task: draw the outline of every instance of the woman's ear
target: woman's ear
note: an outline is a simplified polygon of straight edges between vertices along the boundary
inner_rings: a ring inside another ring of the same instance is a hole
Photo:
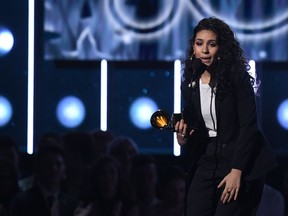
[[[195,58],[195,53],[194,51],[192,55],[189,59],[192,60]]]

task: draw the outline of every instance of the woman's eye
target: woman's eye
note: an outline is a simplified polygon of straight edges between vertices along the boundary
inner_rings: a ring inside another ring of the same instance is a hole
[[[215,43],[210,43],[209,45],[212,47],[216,47],[218,45]]]

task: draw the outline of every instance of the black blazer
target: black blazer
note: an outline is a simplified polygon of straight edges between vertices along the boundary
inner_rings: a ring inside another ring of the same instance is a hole
[[[51,214],[50,210],[47,205],[44,197],[43,194],[38,186],[35,186],[30,189],[26,191],[20,192],[17,194],[15,196],[12,200],[11,205],[11,210],[9,215],[14,216],[50,216]],[[59,197],[59,215],[62,216],[73,216],[77,204],[76,201],[72,200],[67,194],[60,192]]]
[[[253,88],[250,82],[250,78],[247,73],[244,73],[232,82],[233,91],[220,94],[216,89],[216,95],[215,104],[217,123],[217,143],[223,158],[224,158],[230,163],[229,172],[233,167],[242,170],[244,178],[248,180],[252,180],[262,176],[273,169],[277,166],[277,162],[268,143],[259,129],[257,121],[257,117],[255,96]],[[195,129],[195,131],[188,139],[185,145],[185,149],[188,161],[188,172],[192,175],[197,161],[203,152],[208,141],[208,132],[206,129],[204,120],[201,113],[200,101],[199,80],[197,80],[195,85],[191,86],[190,82],[184,81],[181,86],[181,89],[184,100],[185,106],[183,113],[184,119],[190,129]]]

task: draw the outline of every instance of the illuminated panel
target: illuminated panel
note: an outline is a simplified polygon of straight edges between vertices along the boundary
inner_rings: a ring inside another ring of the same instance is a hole
[[[101,102],[100,107],[101,105],[100,112],[100,128],[102,131],[106,131],[107,129],[107,75],[108,77],[107,70],[107,62],[106,60],[102,60],[101,63]]]
[[[174,63],[174,113],[181,113],[181,88],[180,90],[181,82],[181,64],[180,60],[176,60]],[[177,141],[176,134],[175,132],[173,135],[173,140],[174,140],[173,144],[174,148],[173,149],[173,153],[175,156],[179,156],[181,154],[180,149],[180,147]]]
[[[100,128],[100,110],[101,80],[100,61],[75,62],[69,61],[44,61],[43,70],[39,71],[35,85],[35,107],[34,136],[37,141],[41,135],[50,132],[55,132],[63,134],[72,129],[77,130],[89,131]],[[65,115],[67,120],[71,120],[71,112],[74,117],[72,119],[75,119],[68,125],[63,125],[61,121],[58,120],[57,112],[58,104],[62,99],[69,96],[73,96],[74,99],[77,98],[71,105],[69,109],[61,109],[62,111],[66,110]]]
[[[141,112],[145,120],[149,119],[151,114],[152,114],[150,108],[155,106],[154,111],[155,112],[157,108],[166,110],[170,115],[174,110],[173,106],[174,98],[174,62],[162,62],[137,61],[133,62],[108,62],[108,84],[108,115],[107,128],[115,134],[118,135],[126,135],[132,137],[138,145],[140,150],[142,153],[165,154],[173,154],[173,132],[170,130],[161,130],[148,126],[144,128],[139,128],[131,121],[130,114],[131,106],[140,98],[148,99],[149,103],[153,101],[151,104],[157,104],[151,106],[147,112]]]
[[[28,1],[5,1],[1,1],[0,14],[0,66],[1,70],[0,81],[0,94],[6,98],[11,104],[11,108],[13,112],[9,121],[1,127],[1,134],[12,136],[21,152],[27,152],[27,90],[28,68]]]
[[[33,153],[34,137],[34,86],[34,33],[35,25],[34,21],[35,13],[35,4],[34,0],[29,0],[28,30],[28,89],[27,116],[27,151],[28,155]]]
[[[287,106],[288,90],[287,86],[288,74],[288,64],[283,62],[281,63],[266,62],[262,63],[257,63],[257,70],[262,73],[257,76],[261,75],[260,80],[261,78],[260,94],[262,106],[261,105],[262,113],[261,118],[262,122],[262,126],[263,130],[271,145],[275,149],[280,148],[288,144],[288,134],[285,125],[287,122]],[[281,120],[279,119],[281,116]]]

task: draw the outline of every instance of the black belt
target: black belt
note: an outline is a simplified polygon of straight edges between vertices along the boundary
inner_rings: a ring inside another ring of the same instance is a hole
[[[217,141],[217,137],[216,136],[214,137],[209,137],[209,143],[216,143]]]

